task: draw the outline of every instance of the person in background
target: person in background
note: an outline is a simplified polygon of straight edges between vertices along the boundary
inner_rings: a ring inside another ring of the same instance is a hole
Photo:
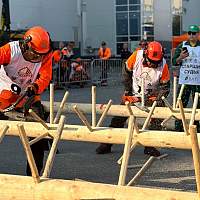
[[[26,97],[18,105],[17,110],[23,110],[25,115],[25,119],[30,118],[28,111],[24,106],[28,99],[33,99],[29,104],[28,108],[31,108],[41,119],[46,120],[48,115],[45,111],[43,106],[41,103],[40,96],[48,86],[52,77],[52,53],[51,42],[50,37],[48,33],[44,28],[39,26],[36,26],[29,29],[24,35],[22,40],[10,42],[0,48],[0,74],[1,72],[0,81],[0,109],[2,110],[10,106],[17,101],[19,97],[25,93]],[[31,148],[36,164],[39,174],[43,167],[44,151],[49,149],[48,144],[48,140],[43,139],[33,144],[32,143]],[[31,175],[31,171],[28,162],[27,163],[26,175]],[[0,113],[0,119],[8,119],[1,111]]]
[[[143,39],[143,41],[142,39],[139,43],[139,47],[135,49],[138,50],[143,50],[147,47],[148,43],[147,41]]]
[[[189,100],[191,94],[194,99],[195,92],[196,92],[200,93],[200,75],[199,77],[200,71],[200,42],[198,38],[199,36],[199,27],[196,25],[190,25],[188,29],[188,40],[186,41],[181,42],[176,49],[173,57],[172,60],[174,66],[180,66],[179,77],[179,81],[178,94],[183,83],[185,85],[181,99],[182,99],[183,107],[187,107]],[[175,130],[178,131],[183,131],[183,128],[181,120],[176,120],[175,123]],[[194,121],[197,126],[197,131],[200,132],[200,126],[198,121]],[[200,108],[200,102],[198,102],[198,104],[197,108]]]
[[[71,70],[71,59],[73,59],[74,55],[73,49],[74,47],[74,43],[72,42],[68,42],[66,46],[63,47],[61,51],[62,55],[62,60],[60,68],[61,81],[64,82],[69,82],[69,78]]]
[[[129,51],[128,47],[128,43],[123,43],[123,46],[120,52],[121,58],[124,62],[125,61],[129,58],[132,53]]]
[[[101,60],[102,60],[101,64],[100,68],[101,66],[101,76],[100,78],[102,87],[103,86],[107,86],[107,79],[108,67],[109,67],[107,62],[105,61],[108,60],[111,56],[111,49],[109,47],[108,48],[106,43],[104,40],[101,44],[101,46],[98,51],[98,55]]]
[[[154,41],[150,42],[145,50],[138,50],[134,52],[128,59],[125,66],[123,68],[123,77],[125,89],[122,99],[121,103],[123,106],[127,100],[131,105],[137,104],[141,102],[141,95],[142,79],[144,79],[145,106],[151,106],[156,99],[158,106],[164,106],[164,102],[161,99],[162,95],[166,97],[169,93],[170,87],[170,78],[168,66],[164,58],[163,49],[159,42]],[[110,127],[119,128],[124,127],[127,117],[114,116],[111,121]],[[111,151],[112,144],[108,144],[102,143],[96,150],[96,154],[103,154],[110,153]],[[160,156],[160,152],[156,148],[152,147],[144,147],[144,154],[157,157]],[[150,123],[149,129],[160,130],[161,128],[161,119],[153,119]]]

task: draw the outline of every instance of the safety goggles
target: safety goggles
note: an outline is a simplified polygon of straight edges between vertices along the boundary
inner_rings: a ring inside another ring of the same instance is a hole
[[[159,67],[161,65],[162,59],[158,61],[156,61],[152,60],[147,57],[146,62],[148,66],[148,67],[155,68]]]
[[[189,35],[196,35],[198,33],[196,32],[189,31],[188,34]]]
[[[46,54],[41,54],[35,51],[30,47],[25,51],[24,55],[25,53],[26,60],[27,60],[33,63],[37,63],[41,62]]]

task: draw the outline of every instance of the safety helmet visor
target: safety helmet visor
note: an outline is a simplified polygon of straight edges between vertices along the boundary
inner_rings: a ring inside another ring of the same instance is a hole
[[[157,68],[157,67],[161,66],[162,60],[163,59],[159,60],[153,60],[147,57],[147,65],[152,68]]]
[[[25,59],[26,60],[33,63],[37,63],[42,62],[43,59],[46,54],[41,54],[35,51],[30,47],[23,53],[23,55]]]

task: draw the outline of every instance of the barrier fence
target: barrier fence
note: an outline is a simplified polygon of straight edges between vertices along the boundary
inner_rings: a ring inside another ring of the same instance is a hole
[[[95,85],[104,86],[108,84],[112,84],[114,83],[121,84],[122,80],[122,74],[121,76],[122,68],[122,67],[124,63],[121,59],[111,59],[107,60],[95,59],[82,59],[80,60],[71,60],[70,62],[65,60],[62,60],[58,63],[53,65],[53,82],[58,86],[64,86],[62,87],[68,86],[72,84],[76,84],[81,86],[82,87],[87,84],[91,85]]]

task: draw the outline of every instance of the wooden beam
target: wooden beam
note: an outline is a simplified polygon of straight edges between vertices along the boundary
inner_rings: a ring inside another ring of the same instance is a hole
[[[9,128],[8,124],[7,126],[6,124],[5,127],[4,126],[0,133],[0,144],[3,139],[6,133]]]
[[[132,115],[130,115],[129,119],[128,130],[128,134],[127,134],[125,143],[124,148],[123,156],[120,172],[118,183],[118,185],[125,185],[127,170],[127,168],[129,160],[131,144],[134,131],[134,127],[136,122],[135,121],[135,117]]]
[[[63,111],[63,109],[66,103],[67,99],[69,95],[69,93],[70,92],[66,91],[61,102],[59,107],[58,112],[57,112],[55,117],[53,123],[58,123],[58,122]]]
[[[135,187],[121,186],[97,183],[93,183],[82,181],[75,181],[56,179],[42,179],[41,177],[41,181],[38,185],[33,182],[31,177],[23,176],[12,175],[8,175],[0,174],[0,200],[6,200],[10,199],[21,200],[40,200],[44,199],[53,200],[89,200],[93,199],[100,200],[98,199],[123,200],[173,200],[193,200],[197,199],[197,192],[189,192],[175,191],[156,189]]]
[[[199,144],[197,138],[197,130],[195,125],[191,125],[189,128],[190,135],[191,137],[192,151],[194,167],[195,170],[196,180],[198,195],[198,199],[200,199],[200,155]]]
[[[92,111],[91,104],[77,103],[67,103],[63,111],[65,113],[74,113],[73,106],[77,105],[85,114],[91,114]],[[130,114],[125,105],[111,105],[111,106],[107,114],[109,116],[124,116],[128,117]],[[172,114],[170,110],[168,107],[156,107],[152,116],[152,118],[158,118],[165,119],[171,116]],[[131,106],[132,110],[134,113],[135,117],[143,118],[144,117],[146,118],[148,115],[148,113],[143,111],[135,106]],[[97,114],[102,114],[106,107],[106,104],[96,104],[96,110]],[[185,118],[187,119],[191,119],[192,108],[186,108],[184,109],[185,113]],[[177,118],[181,120],[181,114],[179,109],[173,109],[177,112],[172,113]],[[195,116],[195,120],[200,120],[200,109],[197,109],[196,112]],[[49,102],[45,101],[43,101],[43,103],[45,107],[46,110],[49,111]],[[55,111],[57,111],[59,107],[60,103],[55,101],[54,106]],[[148,108],[151,109],[151,107]]]
[[[52,82],[50,85],[50,103],[49,107],[50,111],[50,124],[53,124],[54,118],[54,85]],[[57,111],[58,113],[58,110]]]
[[[95,127],[96,125],[96,86],[92,86],[92,91],[91,89],[92,97],[92,109],[91,107],[92,111],[92,127]]]
[[[32,175],[33,178],[35,183],[39,183],[40,181],[40,179],[36,164],[30,147],[28,139],[26,133],[24,129],[24,126],[22,124],[18,124],[17,126],[19,131],[20,138],[22,142],[27,158],[31,171]]]
[[[53,142],[48,156],[44,169],[44,171],[42,177],[45,178],[49,177],[50,175],[54,160],[57,149],[58,143],[60,139],[64,126],[65,120],[65,116],[63,115],[62,114],[59,122],[59,125],[57,131],[57,133],[54,139],[53,138]]]
[[[99,120],[97,124],[97,127],[100,127],[102,124],[106,116],[109,109],[112,104],[112,100],[110,99],[107,105],[106,106],[106,107]]]
[[[93,130],[92,135],[86,126],[73,125],[69,125],[65,124],[61,139],[62,140],[82,141],[89,142],[105,143],[118,144],[125,144],[125,139],[128,132],[128,128],[121,128],[101,127],[97,127]],[[147,130],[149,131],[140,132],[140,134],[134,134],[132,143],[135,142],[144,146],[162,147],[167,148],[191,149],[190,137],[183,132],[167,131],[163,131]],[[37,137],[45,133],[46,133],[46,129],[38,122],[20,122],[20,124],[23,124],[28,137]],[[9,121],[9,128],[6,135],[13,135],[18,136],[18,131],[17,127],[18,121]],[[57,134],[56,130],[58,125],[57,124],[53,124],[49,131],[48,129],[49,134],[53,137]],[[8,124],[8,120],[0,120],[0,130],[6,125]],[[197,134],[198,140],[200,143],[200,134]]]

